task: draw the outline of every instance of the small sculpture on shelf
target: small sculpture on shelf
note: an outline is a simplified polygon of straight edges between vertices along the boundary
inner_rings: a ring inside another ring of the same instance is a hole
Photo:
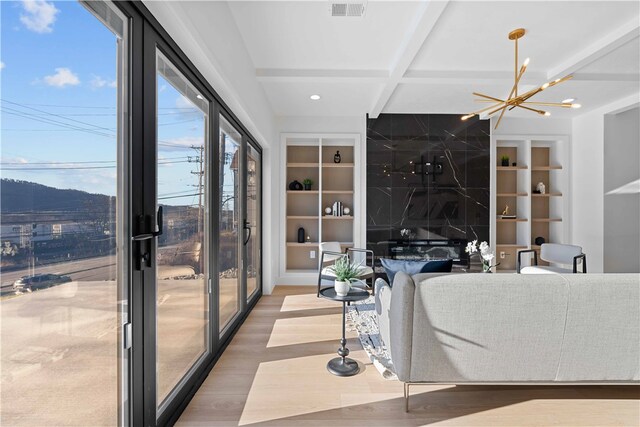
[[[339,150],[337,150],[336,154],[334,156],[334,163],[341,163],[341,156],[339,152]]]
[[[297,242],[300,243],[304,243],[304,240],[305,232],[304,228],[300,227],[298,230]]]
[[[350,215],[351,211],[350,208],[346,207],[344,207],[343,210],[344,215]]]
[[[536,190],[533,192],[540,194],[545,194],[546,192],[546,188],[544,183],[543,182],[539,182],[536,186]]]
[[[539,236],[537,237],[536,237],[534,241],[535,245],[541,246],[541,245],[545,243],[545,241],[544,237]]]
[[[505,205],[505,207],[500,216],[500,218],[505,219],[515,219],[516,217],[516,215],[514,214],[510,214],[509,211],[509,206],[507,205]]]
[[[326,215],[331,215],[332,213],[332,208],[330,207],[326,207],[324,210]]]

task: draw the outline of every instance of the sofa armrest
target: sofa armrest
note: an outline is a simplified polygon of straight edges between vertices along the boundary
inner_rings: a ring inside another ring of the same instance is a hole
[[[375,282],[375,306],[378,322],[380,338],[387,348],[389,348],[390,339],[389,332],[389,313],[391,301],[392,288],[389,285],[384,279],[378,278]]]
[[[413,350],[412,346],[413,342],[413,327],[414,305],[416,287],[412,277],[401,271],[396,274],[394,278],[389,309],[389,341],[387,346],[390,351],[392,360],[397,376],[400,381],[410,381],[411,375],[411,358]]]

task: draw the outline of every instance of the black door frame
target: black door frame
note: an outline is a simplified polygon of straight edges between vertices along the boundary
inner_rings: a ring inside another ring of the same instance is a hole
[[[129,30],[128,56],[130,124],[129,136],[130,144],[130,201],[131,235],[145,233],[134,219],[147,215],[155,219],[156,188],[155,153],[156,125],[156,83],[155,50],[157,46],[209,101],[209,195],[209,223],[213,232],[219,219],[217,175],[218,161],[219,114],[224,115],[243,136],[241,147],[244,170],[241,190],[246,198],[246,146],[250,143],[260,154],[260,199],[262,203],[263,177],[262,157],[263,150],[222,99],[143,4],[138,1],[113,1],[128,18]],[[217,265],[219,233],[212,232],[210,238],[209,269],[213,290],[209,295],[209,351],[200,365],[182,385],[160,416],[156,414],[155,270],[153,266],[141,271],[132,269],[129,293],[129,318],[132,324],[132,343],[129,372],[129,423],[135,426],[170,425],[176,421],[263,293],[262,262],[262,235],[260,239],[260,282],[257,291],[248,303],[246,296],[246,268],[242,271],[241,311],[222,339],[219,334],[218,319]],[[130,244],[130,254],[135,257],[138,243]],[[155,261],[156,241],[151,246],[150,257]],[[263,209],[260,204],[260,232],[262,228]],[[246,203],[242,215],[246,218]]]

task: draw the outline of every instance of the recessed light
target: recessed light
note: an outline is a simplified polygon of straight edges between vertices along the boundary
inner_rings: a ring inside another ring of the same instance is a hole
[[[571,103],[576,100],[573,98],[569,98],[562,101],[563,105],[565,103]]]
[[[319,100],[321,99],[320,95],[315,94],[310,96],[310,99],[316,101],[314,100]]]

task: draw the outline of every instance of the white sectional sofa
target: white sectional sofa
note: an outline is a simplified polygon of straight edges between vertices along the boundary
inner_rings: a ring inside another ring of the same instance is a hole
[[[393,288],[379,280],[376,301],[381,337],[390,350],[392,361],[399,380],[405,382],[405,398],[408,406],[409,385],[417,383],[584,384],[638,384],[640,379],[640,274],[560,274],[538,275],[496,274],[419,274],[411,277],[402,272],[395,275]]]

